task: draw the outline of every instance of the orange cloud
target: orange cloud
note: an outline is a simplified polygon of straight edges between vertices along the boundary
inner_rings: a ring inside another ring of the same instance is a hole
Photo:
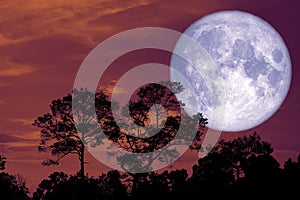
[[[40,138],[40,132],[36,131],[31,131],[33,132],[18,132],[8,133],[0,135],[1,137],[0,146],[4,146],[2,147],[7,150],[7,154],[14,153],[12,152],[36,151]],[[22,158],[23,157],[19,158],[22,159]]]
[[[95,26],[91,26],[87,22],[92,19],[106,16],[110,16],[131,9],[147,5],[153,2],[153,0],[136,0],[130,1],[108,0],[77,1],[73,0],[69,1],[55,0],[48,2],[41,0],[32,0],[20,2],[18,1],[7,1],[0,6],[0,11],[1,15],[0,22],[0,45],[8,44],[45,37],[59,35],[63,34],[76,36],[87,42],[95,42],[91,33],[97,33],[101,36],[100,32],[106,32],[119,27],[119,24],[111,24],[105,25],[99,20]]]
[[[0,32],[0,45],[2,45],[6,44],[11,43],[11,40],[7,38],[2,34]]]
[[[0,77],[3,76],[17,76],[32,72],[34,69],[33,67],[25,64],[19,64],[15,63],[9,59],[8,58],[4,58],[0,63]]]
[[[28,141],[28,145],[30,143],[29,141],[31,140],[36,141],[34,140],[39,140],[40,138],[40,132],[38,131],[32,131],[34,132],[29,132],[16,134],[15,132],[15,134],[11,134],[11,136],[21,139]],[[38,143],[34,142],[34,145],[37,146],[37,144]]]
[[[27,142],[21,141],[23,142],[6,142],[5,144],[7,149],[8,148],[15,147],[19,148],[30,147],[36,148],[37,144],[38,143]]]
[[[13,119],[9,119],[9,121],[16,122],[20,123],[24,125],[31,125],[33,123],[33,119],[21,118],[17,118]]]
[[[111,93],[116,94],[120,94],[128,92],[124,89],[120,87],[117,87],[109,85],[109,86],[106,87],[105,90],[108,94],[113,94]]]
[[[116,86],[116,85],[118,81],[119,80],[111,80],[110,83],[109,83],[105,85],[98,85],[98,90],[103,91],[107,94],[109,95],[114,94],[120,94],[128,92],[125,88],[119,87]]]

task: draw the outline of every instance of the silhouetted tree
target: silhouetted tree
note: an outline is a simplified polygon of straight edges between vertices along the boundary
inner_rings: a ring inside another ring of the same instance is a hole
[[[228,160],[231,164],[230,168],[232,171],[235,178],[235,179],[239,179],[244,173],[244,169],[247,164],[247,160],[252,156],[265,155],[270,155],[273,151],[273,149],[269,143],[261,140],[261,138],[255,131],[254,133],[248,136],[239,137],[231,141],[229,141],[221,140],[217,146],[216,146],[212,152],[218,152]]]
[[[29,193],[28,189],[25,185],[25,183],[24,179],[20,176],[19,175],[15,176],[9,174],[4,172],[0,173],[0,197],[1,199],[10,200],[28,200],[30,199],[28,195]]]
[[[104,196],[101,189],[99,188],[97,179],[91,178],[86,178],[82,181],[81,177],[75,176],[70,176],[70,177],[66,174],[62,172],[55,172],[49,176],[49,179],[43,180],[39,185],[36,191],[33,195],[33,200],[65,200],[63,199],[75,200],[92,199],[90,200],[103,199]]]
[[[35,192],[33,194],[33,200],[44,200],[53,198],[55,198],[50,196],[54,196],[57,191],[56,191],[59,187],[61,185],[65,185],[68,180],[68,175],[63,172],[55,172],[50,175],[49,174],[49,179],[42,180]],[[63,196],[61,197],[55,197],[58,198],[64,198]],[[67,196],[66,197],[67,199]]]
[[[300,153],[296,161],[294,161],[290,158],[285,162],[283,171],[284,173],[284,175],[281,186],[282,187],[281,189],[285,194],[289,194],[285,196],[288,197],[292,198],[296,196],[299,196],[300,180]]]
[[[39,147],[39,151],[50,151],[55,158],[44,161],[42,165],[47,165],[58,164],[61,159],[70,154],[77,154],[80,162],[80,176],[84,178],[84,144],[89,143],[95,146],[101,143],[104,138],[97,131],[97,127],[100,125],[107,139],[113,140],[114,144],[130,152],[141,153],[139,159],[132,163],[131,154],[118,157],[118,160],[124,170],[131,170],[133,167],[143,169],[140,171],[150,171],[155,160],[162,162],[171,162],[178,154],[177,149],[167,150],[163,154],[151,155],[150,156],[143,153],[152,152],[165,146],[171,143],[177,132],[179,126],[186,126],[181,129],[186,132],[183,137],[171,144],[178,145],[186,144],[187,139],[194,139],[194,141],[199,141],[204,127],[207,122],[200,113],[193,118],[188,117],[187,114],[181,114],[180,105],[175,96],[175,94],[182,91],[183,87],[178,83],[163,82],[160,84],[149,84],[141,88],[137,93],[137,100],[129,102],[129,108],[130,114],[134,122],[140,126],[145,127],[146,121],[150,119],[148,111],[152,107],[154,107],[156,126],[149,126],[147,131],[158,133],[150,137],[145,133],[147,137],[137,137],[127,134],[133,130],[122,130],[115,121],[111,109],[111,103],[103,92],[93,92],[83,89],[73,91],[73,96],[75,96],[76,102],[72,101],[72,95],[69,94],[61,99],[54,100],[50,105],[51,112],[39,117],[34,121],[33,125],[41,128],[41,141]],[[160,114],[163,112],[159,110],[163,106],[168,117],[162,121]],[[72,104],[77,106],[80,109],[72,110]],[[159,130],[157,130],[160,122],[164,126]],[[97,119],[92,115],[96,110]],[[193,149],[197,148],[200,145],[193,145]],[[191,132],[197,132],[196,138]],[[75,127],[75,121],[77,122],[76,126],[78,130]],[[185,116],[184,120],[181,116]]]
[[[222,193],[229,184],[234,181],[233,173],[231,167],[231,163],[224,156],[219,153],[215,152],[211,152],[207,156],[203,158],[198,160],[198,165],[193,166],[193,172],[191,178],[188,180],[189,184],[189,190],[192,196],[201,194],[205,196],[210,195],[217,197],[213,195],[218,195],[218,193]]]
[[[84,143],[91,141],[96,144],[101,143],[101,139],[97,133],[93,130],[98,126],[97,121],[93,115],[92,115],[94,107],[92,106],[95,99],[100,104],[108,105],[107,96],[101,92],[95,94],[84,89],[74,90],[72,94],[76,96],[76,105],[81,107],[72,113],[72,95],[69,94],[61,99],[54,100],[50,105],[51,112],[39,117],[34,121],[33,125],[41,128],[41,140],[38,149],[41,152],[50,151],[52,155],[56,159],[48,159],[41,164],[46,165],[57,165],[61,159],[70,154],[77,154],[80,162],[80,169],[79,171],[81,178],[84,178],[84,166],[85,162],[84,153],[85,152]],[[74,119],[77,119],[79,131],[81,134],[79,135],[75,127]]]
[[[81,177],[75,176],[69,176],[62,172],[55,172],[50,175],[48,179],[42,180],[33,196],[33,200],[61,200],[65,199],[72,200],[82,200],[86,199],[91,200],[105,199],[110,200],[124,200],[127,198],[126,187],[121,181],[121,176],[118,171],[110,171],[106,174],[103,174],[97,178],[89,177],[85,177],[82,181]]]
[[[98,178],[86,177],[83,179],[77,176],[69,176],[62,172],[56,172],[50,175],[48,179],[42,181],[33,196],[33,200],[41,200],[66,199],[75,200],[88,199],[92,200],[101,199],[123,200],[152,199],[173,199],[184,198],[189,199],[198,196],[202,198],[213,198],[220,197],[226,199],[239,199],[246,196],[248,198],[267,198],[290,197],[297,195],[300,184],[300,155],[297,161],[287,160],[283,169],[281,169],[276,159],[271,155],[272,149],[269,143],[262,141],[258,135],[255,133],[248,136],[243,136],[229,141],[221,140],[206,157],[199,159],[198,164],[193,167],[193,175],[189,178],[186,170],[165,171],[161,173],[154,172],[140,173],[128,173],[120,174],[118,171],[114,170],[101,174]],[[239,157],[241,175],[238,177],[236,174],[236,162]],[[239,149],[239,145],[248,145],[244,146]],[[232,147],[234,151],[227,149]],[[231,158],[236,155],[237,158]]]
[[[183,170],[177,170],[169,172],[167,170],[161,173],[151,172],[139,174],[139,176],[133,176],[136,178],[138,177],[138,180],[136,180],[136,186],[131,190],[130,195],[130,199],[162,199],[160,200],[169,199],[177,199],[190,197],[187,190],[188,185],[187,184],[187,179],[188,175],[186,170],[182,169]]]
[[[268,163],[266,171],[272,168],[278,168],[278,164],[274,158],[270,155],[273,151],[270,144],[261,140],[260,136],[255,132],[248,136],[239,137],[230,141],[221,140],[208,154],[206,157],[199,159],[198,164],[193,167],[193,174],[189,181],[193,192],[197,192],[197,190],[203,190],[206,194],[219,195],[225,192],[230,185],[246,175],[246,171],[249,176],[253,177],[253,173],[264,171],[263,167],[260,171],[255,170],[256,162],[262,163],[264,162]]]
[[[21,175],[11,175],[7,173],[1,171],[0,176],[0,197],[1,199],[10,200],[25,200],[30,199],[28,196],[29,192],[27,187],[25,185],[25,181]],[[0,155],[0,170],[4,170],[5,169],[6,157],[2,155]]]
[[[247,159],[247,163],[244,168],[245,176],[235,181],[227,190],[227,195],[230,195],[231,198],[239,198],[246,193],[249,198],[254,198],[258,196],[272,198],[282,194],[282,171],[279,167],[280,165],[274,157],[270,155],[252,155]]]
[[[148,84],[140,88],[132,98],[128,105],[128,109],[121,108],[120,116],[113,116],[109,99],[103,92],[94,93],[86,90],[74,90],[73,95],[79,95],[76,102],[72,102],[72,95],[68,95],[62,99],[54,100],[50,106],[51,112],[35,120],[34,125],[41,128],[41,141],[39,151],[49,151],[57,159],[44,161],[44,165],[58,164],[59,160],[70,154],[77,154],[80,161],[80,170],[77,176],[71,176],[57,172],[50,175],[48,179],[42,181],[33,196],[33,200],[73,199],[156,199],[191,198],[195,196],[223,197],[240,198],[244,193],[253,198],[259,193],[272,197],[287,192],[294,195],[300,186],[300,155],[297,162],[293,162],[290,158],[285,164],[284,169],[280,169],[279,164],[272,155],[273,149],[269,143],[261,140],[260,136],[255,132],[251,135],[239,137],[228,141],[222,140],[209,152],[207,156],[198,160],[198,164],[194,166],[192,175],[189,179],[186,170],[166,171],[162,173],[153,172],[139,173],[129,173],[121,174],[115,170],[111,171],[96,178],[84,176],[84,146],[86,142],[95,146],[101,144],[106,139],[113,141],[118,147],[132,153],[140,153],[138,157],[133,159],[131,153],[115,157],[124,170],[135,171],[133,170],[151,171],[154,162],[172,162],[172,159],[178,156],[177,148],[156,154],[146,154],[160,149],[167,145],[187,145],[186,141],[194,140],[189,148],[198,151],[201,147],[201,139],[207,120],[199,113],[193,117],[189,117],[180,111],[183,104],[176,99],[175,95],[184,89],[179,83],[163,82],[159,84]],[[180,125],[185,133],[176,140],[174,140]],[[106,137],[100,137],[96,129],[100,125]],[[122,126],[120,129],[114,117],[120,117]],[[0,167],[4,169],[5,158],[0,157]],[[123,115],[131,116],[131,122],[122,119]],[[72,103],[82,109],[72,110]],[[75,130],[75,121],[79,122],[76,126],[79,130]],[[96,110],[97,118],[92,115]],[[196,136],[190,133],[196,130]],[[92,105],[95,100],[95,107]],[[154,124],[149,123],[154,120]]]
[[[174,82],[161,82],[159,83],[147,84],[139,88],[139,89],[128,105],[129,109],[125,115],[130,115],[132,119],[132,122],[125,119],[122,124],[122,126],[127,128],[127,130],[120,129],[118,137],[115,141],[120,147],[130,152],[139,153],[139,155],[126,154],[118,157],[118,161],[123,169],[127,171],[133,171],[137,170],[144,171],[151,171],[154,161],[167,162],[172,162],[174,158],[179,154],[175,147],[177,145],[190,145],[190,148],[199,150],[200,146],[199,142],[207,121],[201,114],[198,114],[193,117],[189,117],[186,113],[181,113],[181,108],[184,104],[177,100],[175,94],[182,92],[183,88],[181,84]],[[173,150],[167,149],[162,153],[154,150],[162,149],[165,145],[174,146]],[[179,126],[184,133],[179,136],[175,142],[173,139],[179,130]],[[149,124],[150,121],[154,121],[154,124]],[[146,154],[150,152],[157,152],[152,154]],[[192,145],[189,141],[193,141]]]
[[[171,171],[168,176],[169,178],[170,186],[169,191],[170,189],[169,199],[185,199],[185,198],[189,199],[189,196],[191,199],[192,195],[191,197],[188,190],[187,177],[188,179],[188,174],[186,169],[183,169],[179,170]]]
[[[125,174],[121,175],[118,170],[112,170],[104,174],[103,174],[97,179],[99,182],[98,184],[101,189],[102,189],[104,196],[108,199],[124,200],[127,199],[128,195],[127,194],[127,187],[122,183],[122,179],[125,178]]]
[[[291,176],[293,176],[300,177],[300,153],[297,160],[297,161],[294,162],[290,157],[284,164],[284,168],[286,175]]]
[[[4,170],[5,169],[6,157],[2,155],[0,155],[0,170]]]
[[[164,172],[160,174],[155,172],[151,172],[139,174],[139,176],[132,176],[137,180],[133,180],[135,181],[135,185],[132,189],[130,193],[130,198],[135,200],[142,199],[166,199],[168,196],[170,190],[169,185],[168,171],[164,171]]]
[[[269,155],[262,155],[254,156],[256,155],[251,155],[247,161],[247,164],[246,164],[244,169],[245,173],[245,178],[250,179],[263,178],[261,177],[269,178],[271,178],[267,176],[271,176],[273,174],[278,172],[280,164],[278,162],[273,156]]]
[[[179,113],[180,105],[183,106],[183,105],[180,101],[179,103],[174,95],[179,93],[183,91],[184,89],[182,85],[178,82],[162,81],[157,84],[147,84],[139,88],[137,93],[138,101],[136,102],[131,102],[130,106],[130,110],[134,111],[131,116],[135,117],[135,112],[137,111],[144,114],[145,118],[135,120],[136,123],[142,123],[143,126],[145,122],[150,119],[155,120],[155,126],[152,128],[156,128],[157,133],[159,130],[159,126],[166,121],[165,117],[167,116],[165,112],[176,112],[172,114],[175,115]],[[151,113],[149,109],[151,107],[152,111]],[[138,105],[138,108],[133,106]]]
[[[123,116],[131,116],[132,121],[125,118],[120,124],[127,129],[109,128],[117,125],[113,122],[109,124],[110,118],[105,118],[106,126],[102,126],[104,130],[117,130],[117,134],[107,133],[110,135],[114,135],[113,139],[115,144],[129,152],[138,153],[138,155],[126,154],[121,156],[117,156],[117,160],[122,168],[127,171],[152,171],[152,166],[155,161],[172,163],[174,159],[179,155],[175,145],[187,145],[194,150],[199,150],[201,146],[200,141],[202,135],[207,121],[200,113],[190,118],[187,114],[181,112],[181,108],[184,104],[178,101],[175,94],[182,92],[184,89],[180,83],[172,82],[158,82],[160,83],[147,84],[139,88],[127,106],[130,109],[123,109],[121,113],[120,120]],[[133,195],[138,196],[138,191],[141,191],[142,186],[150,184],[145,177],[149,178],[147,173],[128,173],[132,178],[132,183],[131,190]],[[173,139],[177,133],[179,125],[184,132],[175,142]],[[174,148],[167,149],[162,153],[156,150],[163,148],[165,145],[174,146]],[[148,124],[153,120],[155,124]],[[152,154],[147,154],[150,152],[157,152]],[[193,141],[191,145],[189,141]]]

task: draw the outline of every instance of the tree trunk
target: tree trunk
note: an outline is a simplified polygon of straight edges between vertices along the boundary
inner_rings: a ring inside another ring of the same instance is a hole
[[[144,174],[142,173],[129,173],[131,172],[127,173],[132,177],[133,177],[132,182],[132,187],[130,193],[131,195],[135,195],[134,194],[138,188],[138,184],[140,181],[140,177]]]
[[[138,182],[136,174],[132,173],[128,173],[133,177],[133,182],[131,192],[131,194],[134,193],[137,188],[137,180]]]
[[[240,169],[238,165],[237,170],[237,175],[236,179],[239,180],[240,178]]]
[[[80,169],[79,173],[80,179],[81,179],[83,180],[85,176],[84,167],[85,162],[84,161],[84,150],[85,152],[84,144],[82,143],[80,151],[79,159],[80,161]]]
[[[157,115],[159,115],[158,111],[159,113],[158,109],[160,108],[156,109],[156,127],[158,130],[159,124],[158,126],[159,120],[159,116]]]

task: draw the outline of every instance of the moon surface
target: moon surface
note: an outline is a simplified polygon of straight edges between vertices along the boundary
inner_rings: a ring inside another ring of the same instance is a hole
[[[286,97],[290,86],[292,70],[290,58],[288,50],[282,38],[272,26],[262,19],[249,13],[238,11],[221,11],[206,16],[198,20],[185,30],[184,34],[192,38],[202,47],[213,62],[213,64],[206,65],[201,62],[202,56],[191,45],[185,44],[179,39],[175,47],[175,51],[181,51],[187,55],[193,61],[190,63],[173,53],[171,60],[171,81],[183,82],[176,77],[172,75],[172,69],[180,72],[189,82],[192,86],[193,91],[177,96],[185,105],[186,112],[190,115],[200,112],[204,114],[208,119],[208,127],[216,130],[236,132],[246,130],[255,127],[269,119],[279,108]],[[209,70],[213,71],[208,73]],[[222,91],[223,95],[219,92]]]

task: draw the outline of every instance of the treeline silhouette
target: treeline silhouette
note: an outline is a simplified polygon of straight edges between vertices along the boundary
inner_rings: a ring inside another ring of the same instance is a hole
[[[86,89],[76,90],[60,99],[53,100],[50,106],[50,112],[38,117],[32,125],[40,128],[41,139],[37,149],[41,152],[50,152],[52,156],[41,163],[45,166],[59,164],[60,160],[71,154],[78,156],[80,168],[77,174],[71,175],[64,172],[54,172],[41,182],[30,198],[24,179],[19,175],[11,175],[5,172],[0,172],[0,199],[9,200],[86,200],[98,200],[103,199],[120,200],[161,199],[228,198],[232,199],[251,198],[285,198],[299,196],[300,182],[300,154],[297,161],[288,159],[282,168],[272,155],[273,149],[269,143],[261,140],[260,136],[255,132],[249,135],[236,138],[228,141],[220,140],[218,144],[208,149],[201,149],[201,142],[207,121],[200,112],[191,118],[183,111],[184,103],[178,101],[175,95],[184,89],[180,83],[164,82],[146,85],[137,90],[128,104],[123,108],[116,102],[111,102],[109,96],[104,92],[91,92]],[[130,154],[119,155],[113,156],[124,171],[149,171],[146,173],[124,173],[114,170],[102,174],[98,177],[88,176],[85,172],[85,145],[89,144],[95,147],[106,142],[110,140],[119,148],[132,153],[138,153],[139,157],[132,158]],[[209,150],[207,156],[199,159],[197,164],[192,167],[190,175],[186,169],[168,170],[160,173],[152,171],[155,161],[166,164],[172,163],[180,154],[176,147],[180,145],[188,146],[191,150],[200,151]],[[0,155],[0,170],[5,170],[6,157]],[[162,153],[154,150],[161,149],[167,145],[173,147]],[[119,109],[116,117],[112,112],[112,105]],[[104,135],[99,134],[98,125],[103,129]],[[179,135],[179,126],[182,130],[180,137],[174,137]],[[159,152],[155,154],[146,154],[150,152]],[[97,117],[92,116],[96,112]],[[119,123],[115,122],[118,117]],[[131,120],[125,117],[130,116]]]
[[[154,172],[142,173],[121,173],[117,170],[113,170],[106,173],[102,173],[99,177],[90,177],[86,175],[82,180],[80,173],[73,175],[69,175],[63,172],[54,172],[46,179],[42,180],[35,192],[33,193],[32,200],[60,200],[64,199],[73,200],[85,200],[110,199],[114,200],[165,199],[203,198],[205,197],[214,198],[218,197],[236,199],[244,198],[277,197],[299,197],[300,181],[300,154],[296,162],[289,158],[285,163],[282,169],[278,162],[272,155],[273,150],[270,144],[262,140],[256,132],[248,136],[243,136],[229,141],[221,140],[209,153],[206,157],[199,159],[197,164],[193,166],[190,177],[186,169],[179,169],[171,171],[165,171],[161,173]],[[0,198],[6,200],[25,200],[30,199],[28,195],[29,193],[24,181],[18,176],[9,175],[3,171],[0,175]],[[5,156],[0,156],[0,164],[2,171],[5,167]]]

